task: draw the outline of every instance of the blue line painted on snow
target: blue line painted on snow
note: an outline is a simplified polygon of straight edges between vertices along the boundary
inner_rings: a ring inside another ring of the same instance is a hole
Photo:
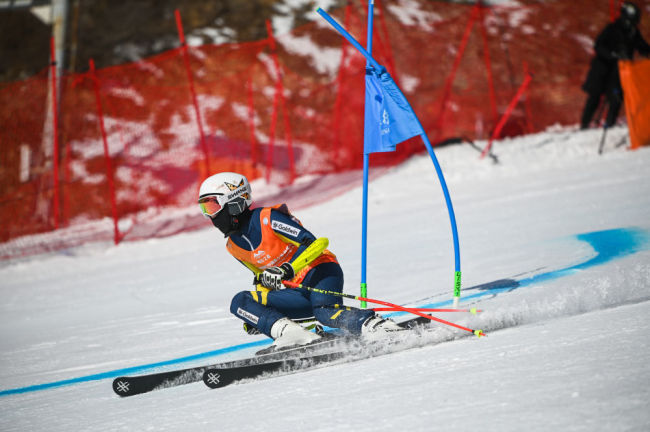
[[[465,289],[462,299],[464,302],[486,296],[492,296],[516,289],[554,280],[562,277],[574,274],[580,271],[631,255],[644,250],[650,250],[650,232],[640,228],[621,228],[581,234],[574,236],[576,240],[587,243],[593,248],[595,255],[591,258],[581,263],[565,268],[543,273],[520,280],[506,279]],[[452,299],[440,302],[427,304],[418,307],[432,308],[446,306],[452,304]],[[478,293],[468,293],[477,289]]]
[[[97,374],[90,375],[64,380],[47,383],[25,387],[0,391],[0,397],[14,394],[18,394],[32,392],[75,384],[105,379],[148,371],[166,366],[191,362],[197,360],[218,356],[250,348],[268,344],[269,340],[263,340],[250,343],[237,345],[184,357],[169,360],[150,364],[115,370]]]
[[[636,253],[645,250],[650,250],[650,232],[639,228],[622,228],[582,234],[574,236],[576,240],[587,243],[594,249],[595,255],[591,258],[579,264],[529,277],[522,280],[506,279],[464,289],[463,302],[486,296],[493,296],[498,294],[564,277],[589,268],[607,263]],[[155,363],[116,370],[64,380],[24,387],[0,391],[0,397],[16,394],[34,392],[59,387],[139,373],[165,367],[223,355],[251,348],[268,344],[269,339],[232,346],[221,349]],[[417,306],[429,308],[446,306],[452,304],[452,299],[440,302]],[[395,312],[392,316],[403,315],[405,312]],[[474,289],[479,292],[473,293]]]

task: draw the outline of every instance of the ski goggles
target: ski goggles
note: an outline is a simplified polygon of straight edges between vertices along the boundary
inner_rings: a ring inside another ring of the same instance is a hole
[[[204,197],[199,199],[198,203],[203,215],[208,218],[214,217],[222,208],[221,204],[218,201],[216,196],[210,196]]]

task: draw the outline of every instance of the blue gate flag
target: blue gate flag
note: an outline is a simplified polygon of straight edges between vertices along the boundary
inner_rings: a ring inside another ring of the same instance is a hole
[[[369,160],[369,153],[375,151],[392,151],[398,143],[415,135],[419,134],[429,154],[438,175],[448,209],[453,238],[455,258],[454,308],[460,301],[461,276],[459,244],[456,220],[450,196],[443,173],[432,146],[419,121],[402,93],[382,66],[347,31],[322,9],[318,7],[317,12],[357,49],[366,59],[373,69],[369,70],[371,77],[366,79],[367,86],[366,95],[366,120],[364,131],[364,173],[363,206],[362,251],[362,292],[366,292],[365,275],[366,264],[367,204]],[[394,142],[389,139],[394,132],[390,129],[392,123],[398,123],[394,120],[396,111],[400,113],[397,117],[408,120],[406,127],[403,123],[397,125],[403,132],[395,135]],[[387,135],[385,149],[382,149],[382,120],[386,120],[388,128],[383,135]],[[374,0],[368,2],[369,7],[368,20],[372,22]],[[369,24],[368,41],[372,41],[372,28]],[[369,122],[368,112],[372,115],[374,122]],[[376,139],[372,141],[371,134],[375,134]],[[381,148],[375,150],[371,149],[375,145]],[[392,101],[393,106],[385,109]]]
[[[396,145],[414,136],[425,134],[410,105],[386,69],[382,65],[381,69],[370,67],[366,69],[365,121],[364,128],[364,155],[376,152],[388,152],[396,150]]]

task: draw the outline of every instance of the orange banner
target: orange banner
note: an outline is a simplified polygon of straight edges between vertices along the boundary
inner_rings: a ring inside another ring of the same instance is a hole
[[[642,146],[650,146],[650,59],[635,61],[620,61],[619,64],[620,75],[624,93],[625,106],[629,130],[631,145],[631,149],[636,149]]]

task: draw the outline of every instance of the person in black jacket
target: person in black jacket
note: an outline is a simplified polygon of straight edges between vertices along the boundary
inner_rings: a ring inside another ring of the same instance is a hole
[[[632,60],[636,51],[645,56],[650,56],[650,46],[643,38],[638,28],[640,22],[641,14],[639,7],[634,3],[627,1],[622,3],[620,16],[617,20],[609,24],[598,36],[594,45],[596,56],[592,59],[590,69],[582,88],[588,95],[581,118],[581,129],[587,129],[600,103],[601,97],[604,93],[609,104],[605,126],[606,128],[614,125],[618,116],[623,99],[623,94],[619,75],[618,60]]]

